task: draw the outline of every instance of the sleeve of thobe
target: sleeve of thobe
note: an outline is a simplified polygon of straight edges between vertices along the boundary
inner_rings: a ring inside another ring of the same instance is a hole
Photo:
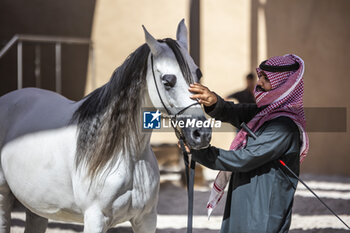
[[[244,122],[248,122],[255,116],[259,109],[258,108],[256,104],[246,104],[248,103],[236,104],[231,101],[227,101],[223,100],[220,96],[217,95],[217,103],[209,107],[204,107],[206,113],[217,120],[219,120],[223,122],[226,122],[231,124],[237,128],[240,128],[241,123]]]
[[[285,153],[291,145],[293,138],[293,128],[283,120],[274,120],[266,123],[267,125],[263,131],[257,138],[256,140],[249,140],[245,148],[233,151],[224,150],[211,146],[205,149],[197,150],[191,150],[192,155],[192,159],[211,169],[217,170],[230,171],[246,172],[261,166],[270,161],[275,160]]]

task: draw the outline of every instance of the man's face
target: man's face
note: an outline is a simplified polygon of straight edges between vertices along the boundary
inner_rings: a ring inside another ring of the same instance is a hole
[[[267,75],[263,72],[260,72],[258,76],[259,76],[259,78],[257,82],[256,90],[261,91],[270,91],[272,88],[271,84],[268,78],[267,79]]]

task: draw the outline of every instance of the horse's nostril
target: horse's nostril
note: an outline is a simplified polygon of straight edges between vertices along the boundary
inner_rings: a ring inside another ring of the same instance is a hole
[[[201,127],[203,128],[193,128],[187,129],[187,137],[188,141],[192,147],[192,148],[196,149],[200,149],[208,146],[210,142],[211,138],[211,128],[207,128]]]
[[[200,134],[199,130],[197,129],[193,131],[193,138],[196,139],[200,138],[201,135]]]

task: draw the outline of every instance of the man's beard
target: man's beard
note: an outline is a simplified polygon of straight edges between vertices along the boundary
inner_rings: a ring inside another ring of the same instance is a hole
[[[256,86],[256,91],[260,91],[265,92],[267,91],[260,86]]]

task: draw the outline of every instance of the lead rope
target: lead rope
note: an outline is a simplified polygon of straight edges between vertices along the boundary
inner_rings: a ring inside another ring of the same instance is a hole
[[[191,161],[189,161],[189,157],[184,144],[185,140],[184,136],[179,129],[178,129],[172,124],[171,124],[175,132],[176,137],[178,138],[180,143],[183,155],[185,166],[186,179],[188,198],[188,210],[187,229],[187,233],[192,233],[193,219],[193,209],[194,189],[195,166],[195,160],[194,162],[191,158]],[[174,117],[170,117],[170,112],[164,103],[161,97],[156,81],[155,74],[153,66],[153,55],[151,55],[151,64],[153,77],[158,95],[160,99],[162,104],[166,111],[168,115],[169,116],[164,116],[162,117],[167,117],[171,119],[172,123],[175,120],[177,116],[185,111],[189,108],[195,105],[200,104],[199,102],[194,103],[184,108],[175,114]]]
[[[191,159],[190,163],[189,161],[189,157],[187,151],[186,151],[184,143],[182,139],[179,139],[183,155],[185,165],[186,173],[186,179],[188,198],[188,204],[187,233],[192,233],[193,223],[193,207],[194,191],[194,187],[195,167],[195,161]]]

